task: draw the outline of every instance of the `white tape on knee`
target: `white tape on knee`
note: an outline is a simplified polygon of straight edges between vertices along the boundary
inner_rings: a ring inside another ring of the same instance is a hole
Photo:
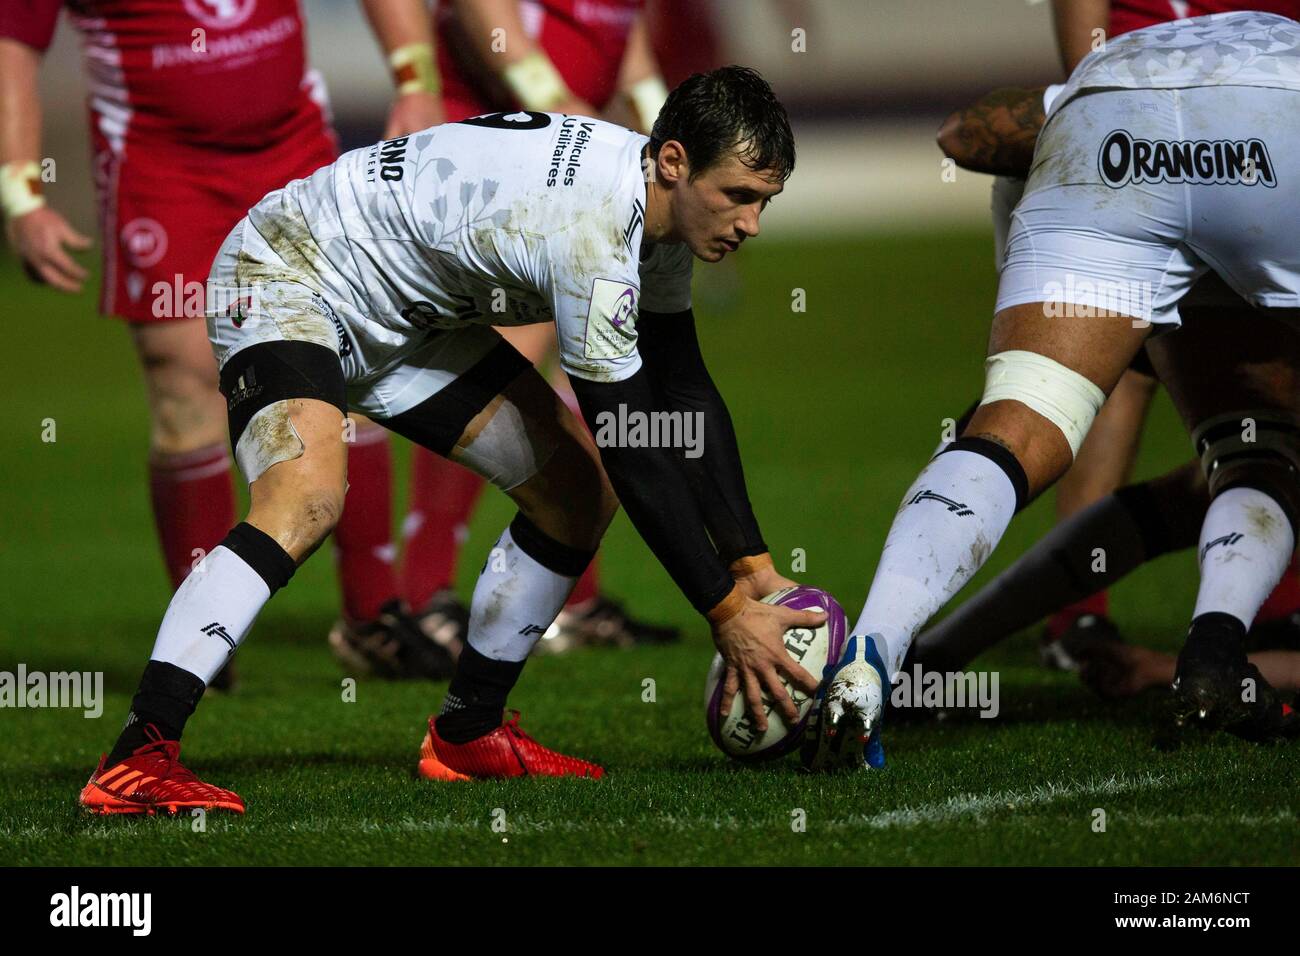
[[[1018,401],[1049,420],[1060,429],[1075,456],[1105,398],[1104,392],[1084,376],[1045,356],[1025,350],[1012,350],[991,355],[986,361],[986,383],[981,405],[1004,400]]]
[[[457,460],[486,479],[501,490],[508,491],[520,485],[538,473],[555,452],[557,446],[553,438],[529,435],[525,419],[519,408],[507,399],[472,441],[462,449]]]
[[[267,406],[256,413],[251,419],[236,443],[235,452],[236,461],[247,482],[251,484],[275,463],[296,459],[305,453],[305,445],[290,419],[288,401],[278,401]]]

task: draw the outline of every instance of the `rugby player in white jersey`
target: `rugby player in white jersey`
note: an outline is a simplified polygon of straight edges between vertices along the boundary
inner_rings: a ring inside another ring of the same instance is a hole
[[[619,503],[687,598],[708,620],[728,665],[728,693],[742,692],[761,726],[763,688],[794,718],[782,676],[811,694],[818,682],[787,656],[781,638],[788,626],[820,624],[825,615],[764,605],[756,599],[790,582],[775,572],[750,505],[730,417],[700,355],[689,298],[693,257],[714,263],[759,233],[759,215],[794,168],[794,143],[785,112],[761,76],[730,67],[690,78],[669,96],[650,138],[586,117],[535,112],[495,114],[437,127],[346,154],[333,164],[266,196],[231,233],[214,263],[209,288],[209,333],[218,359],[237,461],[250,485],[251,511],[173,596],[121,737],[82,792],[82,804],[103,812],[146,812],[200,805],[243,812],[238,795],[200,781],[177,762],[180,735],[208,680],[238,646],[262,607],[331,531],[344,499],[347,409],[357,409],[405,437],[478,471],[509,495],[520,509],[489,555],[473,595],[469,635],[440,716],[429,720],[419,768],[429,778],[603,774],[600,766],[544,749],[504,716],[505,701],[534,643],[551,623],[594,552]],[[681,447],[642,447],[630,433],[596,446],[559,397],[492,326],[557,323],[561,358],[591,429],[664,411],[703,416],[702,456]]]
[[[1176,714],[1257,739],[1290,732],[1294,718],[1245,655],[1244,634],[1291,559],[1300,509],[1300,396],[1295,386],[1300,357],[1300,248],[1293,239],[1300,206],[1300,23],[1276,15],[1245,12],[1199,17],[1131,32],[1084,59],[1044,112],[1043,90],[1007,91],[985,98],[983,124],[971,123],[962,133],[987,143],[987,172],[1015,171],[1033,151],[1025,195],[1014,211],[990,339],[984,397],[961,436],[933,458],[905,494],[885,543],[871,588],[842,659],[819,690],[802,758],[815,768],[884,764],[879,728],[890,686],[918,629],[983,566],[1014,514],[1067,470],[1103,400],[1143,344],[1196,444],[1212,499],[1200,529],[1200,589],[1174,687]],[[1179,329],[1178,300],[1211,270],[1257,311]]]

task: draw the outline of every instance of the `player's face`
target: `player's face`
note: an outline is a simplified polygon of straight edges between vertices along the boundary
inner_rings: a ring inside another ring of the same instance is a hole
[[[693,179],[683,179],[675,192],[675,219],[679,235],[696,257],[707,262],[717,262],[730,252],[735,252],[744,240],[759,235],[759,215],[774,196],[782,191],[784,185],[761,172],[748,167],[733,153]]]

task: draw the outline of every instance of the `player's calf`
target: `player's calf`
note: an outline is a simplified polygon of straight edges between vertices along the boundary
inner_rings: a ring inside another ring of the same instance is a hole
[[[1230,412],[1202,422],[1193,432],[1213,499],[1203,522],[1198,555],[1201,580],[1192,624],[1185,647],[1179,657],[1174,688],[1178,719],[1193,717],[1253,738],[1271,737],[1281,732],[1282,707],[1271,687],[1246,660],[1245,637],[1255,615],[1288,566],[1295,546],[1297,519],[1300,514],[1300,429],[1291,417],[1273,408]]]
[[[535,643],[551,624],[591,559],[618,504],[588,435],[533,368],[526,366],[470,419],[451,449],[437,447],[436,436],[445,425],[444,403],[436,398],[388,422],[390,426],[482,474],[513,498],[520,510],[489,553],[472,598],[467,643],[462,651],[441,713],[432,723],[421,764],[421,775],[449,780],[457,774],[473,776],[512,776],[524,773],[598,775],[584,763],[550,752],[530,741],[521,751],[522,732],[502,725],[506,701]]]
[[[329,533],[341,512],[347,469],[343,427],[344,389],[337,355],[323,347],[298,343],[266,343],[242,350],[226,361],[221,387],[229,402],[231,432],[238,462],[250,482],[251,512],[196,567],[180,586],[169,604],[123,731],[82,797],[108,813],[122,801],[123,813],[149,800],[160,806],[183,806],[184,794],[198,793],[207,787],[176,763],[180,737],[206,686],[234,654],[266,601],[289,581],[297,567]],[[172,780],[172,784],[117,792],[106,778],[135,758],[148,764],[160,755],[169,775],[141,770],[142,777]],[[209,792],[198,799],[236,802]]]

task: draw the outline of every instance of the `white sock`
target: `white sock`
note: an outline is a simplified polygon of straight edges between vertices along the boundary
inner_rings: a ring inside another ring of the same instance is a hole
[[[1198,550],[1200,581],[1194,617],[1209,612],[1221,612],[1233,615],[1249,628],[1263,603],[1280,580],[1290,561],[1295,544],[1293,531],[1283,510],[1271,496],[1254,488],[1238,487],[1222,492],[1212,501],[1203,522]]]
[[[270,597],[270,590],[263,578],[238,555],[223,545],[212,550],[200,565],[189,574],[173,596],[163,620],[150,659],[172,664],[196,675],[206,684],[218,673],[247,634],[255,618]]]
[[[897,673],[914,635],[984,564],[1006,529],[1017,507],[1016,489],[1004,469],[985,455],[965,450],[952,450],[935,456],[908,491],[890,529],[865,606],[852,632],[857,635],[881,635],[888,649],[885,661],[891,678]]]
[[[518,662],[526,659],[537,641],[554,621],[576,583],[578,577],[562,575],[544,566],[528,554],[515,541],[510,529],[506,528],[494,547],[476,584],[472,600],[468,633],[468,643],[487,658]]]

